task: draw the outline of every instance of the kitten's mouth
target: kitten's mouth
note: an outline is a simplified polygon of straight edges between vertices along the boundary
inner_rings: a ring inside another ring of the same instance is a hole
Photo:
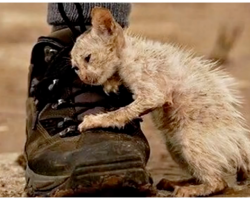
[[[82,76],[81,79],[83,82],[84,83],[90,85],[100,85],[97,78],[89,77],[86,76],[83,80]]]

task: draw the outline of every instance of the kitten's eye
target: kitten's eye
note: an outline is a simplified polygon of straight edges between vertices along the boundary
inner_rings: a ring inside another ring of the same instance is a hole
[[[91,55],[90,53],[88,56],[83,59],[88,63],[90,61]]]

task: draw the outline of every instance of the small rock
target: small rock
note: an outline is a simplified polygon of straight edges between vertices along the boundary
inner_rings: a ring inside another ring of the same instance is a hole
[[[6,126],[0,126],[0,132],[5,132],[9,130],[10,129]]]

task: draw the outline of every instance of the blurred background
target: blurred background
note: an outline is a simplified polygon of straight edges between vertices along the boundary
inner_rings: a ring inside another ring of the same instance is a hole
[[[244,106],[242,109],[249,123],[250,121],[250,12],[250,4],[243,4],[227,3],[221,4],[217,3],[187,4],[178,3],[178,4],[171,3],[155,4],[140,3],[142,4],[133,4],[133,8],[130,20],[130,27],[132,31],[160,41],[177,43],[193,49],[199,54],[208,57],[224,56],[224,49],[228,54],[224,68],[226,68],[241,80],[241,89],[246,99]],[[38,37],[42,35],[46,35],[50,32],[50,28],[46,23],[46,16],[47,4],[36,3],[34,4],[1,3],[0,6],[0,133],[1,137],[0,144],[0,152],[22,152],[25,140],[25,104],[27,80],[27,75],[31,50]],[[149,169],[158,169],[154,173],[160,173],[165,169],[165,165],[174,167],[175,165],[168,160],[172,159],[166,153],[161,137],[153,127],[149,117],[146,115],[143,125],[143,129],[151,145],[151,156],[149,165]]]

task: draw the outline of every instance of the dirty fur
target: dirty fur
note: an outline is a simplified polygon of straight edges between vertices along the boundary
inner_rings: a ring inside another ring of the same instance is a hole
[[[124,30],[117,24],[108,10],[103,8],[93,8],[92,13],[92,30],[83,34],[77,39],[71,53],[72,62],[81,80],[86,84],[103,85],[106,92],[117,91],[118,86],[122,83],[130,89],[134,95],[134,101],[127,106],[111,112],[85,116],[83,121],[79,126],[80,132],[91,128],[100,127],[122,127],[131,120],[150,112],[156,127],[160,130],[165,137],[168,150],[175,161],[202,184],[199,185],[176,186],[173,194],[178,197],[187,196],[207,196],[224,190],[227,186],[224,176],[233,173],[237,174],[237,180],[247,178],[250,171],[250,147],[249,132],[246,127],[244,118],[237,108],[242,103],[242,99],[238,91],[237,82],[232,76],[217,67],[215,63],[200,57],[195,56],[192,52],[171,44],[163,44],[159,42],[134,36]]]

